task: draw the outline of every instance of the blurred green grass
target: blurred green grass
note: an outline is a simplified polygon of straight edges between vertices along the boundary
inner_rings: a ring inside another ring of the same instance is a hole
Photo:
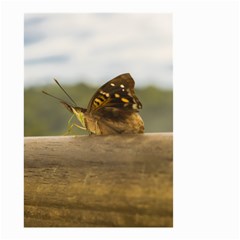
[[[64,94],[57,85],[47,85],[49,86],[29,88],[24,90],[24,136],[47,136],[62,135],[67,132],[68,121],[72,114],[66,110],[59,102],[43,94],[42,89],[69,102]],[[144,108],[140,112],[145,124],[145,132],[173,132],[173,92],[169,90],[164,90],[151,86],[139,89],[134,89]],[[65,89],[76,102],[80,106],[86,108],[88,103],[95,92],[98,89],[84,84],[76,84],[78,85],[67,86],[63,86]],[[73,128],[72,134],[88,134],[88,132]]]

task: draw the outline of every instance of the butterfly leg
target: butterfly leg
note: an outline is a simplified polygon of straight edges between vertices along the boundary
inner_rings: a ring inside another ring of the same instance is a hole
[[[67,132],[63,135],[67,135],[71,133],[73,126],[74,126],[81,129],[85,130],[87,129],[83,127],[76,124],[77,123],[72,123],[71,125],[72,118],[74,117],[74,113],[68,121],[68,123]]]
[[[73,114],[70,119],[69,118],[67,126],[67,130],[63,135],[65,136],[71,133],[72,127],[73,126],[70,126],[72,118],[75,116]]]
[[[75,123],[74,123],[69,126],[67,132],[63,135],[67,135],[71,133],[72,129],[74,126],[78,128],[83,130],[87,130],[87,129],[83,127],[78,125]]]
[[[97,135],[101,135],[102,133],[99,127],[98,121],[96,119],[95,124],[95,134]]]
[[[64,135],[67,135],[71,133],[72,130],[73,124],[71,124],[71,122],[74,116],[74,114],[71,116],[71,118],[68,120],[68,124],[67,124],[67,132],[64,133]],[[71,124],[71,125],[70,125]]]
[[[68,126],[67,131],[63,134],[66,135],[67,135],[71,133],[72,131],[73,124],[70,126]]]
[[[88,130],[86,128],[79,125],[75,123],[71,125],[71,127],[75,126],[76,127],[83,130]]]

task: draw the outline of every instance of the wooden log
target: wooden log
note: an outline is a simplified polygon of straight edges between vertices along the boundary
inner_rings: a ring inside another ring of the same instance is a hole
[[[24,160],[24,227],[114,227],[131,227],[135,226],[142,227],[173,227],[173,133],[157,133],[155,134],[123,135],[107,136],[75,136],[53,137],[25,137]]]

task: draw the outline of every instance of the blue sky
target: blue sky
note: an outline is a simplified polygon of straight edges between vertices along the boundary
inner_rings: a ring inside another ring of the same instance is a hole
[[[92,85],[100,85],[120,74],[129,72],[135,80],[137,86],[155,85],[164,88],[172,88],[172,68],[173,63],[172,54],[172,14],[142,14],[134,13],[130,14],[124,13],[123,14],[101,13],[89,14],[25,14],[24,31],[24,57],[25,87],[40,85],[51,83],[53,78],[57,78],[63,84],[72,84],[77,82],[84,81]]]

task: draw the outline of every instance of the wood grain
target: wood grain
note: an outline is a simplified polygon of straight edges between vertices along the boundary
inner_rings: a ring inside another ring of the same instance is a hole
[[[158,134],[122,135],[108,136],[82,136],[48,137],[25,137],[24,158],[24,227],[148,227],[173,227],[173,133],[160,133]]]

